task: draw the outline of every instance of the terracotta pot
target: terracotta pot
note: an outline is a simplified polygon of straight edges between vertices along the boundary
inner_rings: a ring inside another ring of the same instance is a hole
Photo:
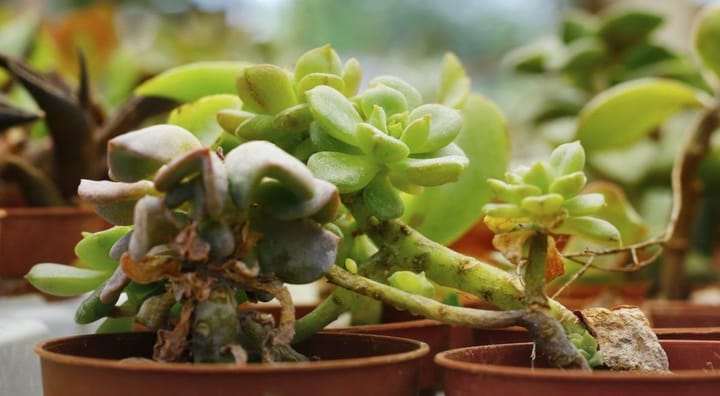
[[[147,357],[151,352],[156,334],[146,332],[74,336],[47,341],[36,346],[35,351],[40,355],[44,396],[147,396],[170,395],[177,396],[218,395],[272,395],[277,396],[302,394],[315,396],[328,395],[413,395],[417,393],[420,360],[429,350],[427,345],[416,341],[384,336],[330,333],[319,333],[296,347],[301,353],[321,359],[313,362],[244,365],[161,363],[142,361],[125,362],[118,360],[130,357]]]
[[[34,208],[19,207],[15,208],[0,208],[0,278],[11,279],[21,279],[34,264],[42,262],[69,263],[75,260],[74,247],[81,238],[81,232],[86,231],[94,232],[107,228],[108,224],[91,209],[82,207],[52,207]]]
[[[420,341],[427,344],[430,352],[421,360],[420,387],[419,395],[434,395],[441,386],[441,370],[433,362],[434,355],[452,347],[452,330],[451,326],[432,320],[423,319],[407,312],[398,310],[391,307],[383,307],[382,324],[354,326],[327,329],[326,332],[343,333],[373,334],[405,338]],[[250,305],[247,309],[255,309],[272,314],[278,321],[280,313],[279,307],[275,305],[260,305]],[[313,310],[314,306],[301,304],[296,307],[296,316],[299,318]]]
[[[695,328],[655,328],[654,331],[659,339],[667,339],[665,340],[674,339],[697,340],[716,340],[720,341],[720,327],[697,327]]]
[[[668,355],[673,375],[600,371],[588,372],[549,369],[541,356],[536,360],[534,369],[529,368],[529,359],[532,349],[532,343],[523,343],[474,347],[451,350],[436,355],[435,362],[444,368],[444,387],[446,396],[458,396],[487,394],[527,396],[533,395],[635,396],[643,394],[658,396],[686,394],[696,396],[716,396],[720,387],[720,370],[707,370],[710,364],[720,368],[720,341],[708,341],[666,340],[662,344]]]
[[[670,327],[674,328],[685,327],[720,327],[720,305],[698,304],[686,301],[647,301],[641,306],[653,326],[657,328],[663,328]]]

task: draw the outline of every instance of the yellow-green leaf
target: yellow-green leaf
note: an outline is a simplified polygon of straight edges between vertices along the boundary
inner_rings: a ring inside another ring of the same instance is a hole
[[[716,3],[705,8],[700,14],[696,20],[693,35],[693,45],[696,54],[704,66],[713,72],[716,77],[720,77],[720,4]]]

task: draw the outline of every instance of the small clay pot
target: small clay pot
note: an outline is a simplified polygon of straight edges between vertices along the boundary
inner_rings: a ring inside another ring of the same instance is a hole
[[[44,396],[153,396],[164,395],[183,396],[212,395],[275,396],[306,395],[320,396],[325,395],[395,395],[400,396],[415,395],[418,390],[420,359],[430,351],[426,344],[412,340],[365,334],[318,333],[306,341],[296,345],[296,349],[307,356],[318,357],[318,361],[296,363],[252,364],[247,365],[162,363],[147,361],[121,361],[126,358],[150,356],[156,337],[154,333],[139,333],[96,334],[55,339],[38,344],[35,349],[41,360]]]
[[[658,328],[676,328],[699,327],[720,327],[720,305],[700,304],[694,303],[687,301],[648,301],[641,305],[653,327]]]
[[[16,208],[0,208],[0,278],[7,280],[22,279],[32,266],[37,263],[46,262],[69,264],[75,260],[74,247],[82,237],[81,233],[85,231],[92,232],[108,228],[108,223],[97,215],[92,209],[81,207],[48,207],[36,208],[18,207]]]
[[[561,370],[549,368],[546,361],[540,355],[534,363],[534,368],[530,368],[531,343],[524,343],[482,346],[450,350],[436,355],[435,362],[444,368],[444,388],[446,396],[493,395],[535,396],[540,395],[626,396],[649,395],[657,396],[686,394],[696,396],[716,396],[720,387],[720,370],[714,369],[720,366],[720,341],[666,340],[660,342],[668,355],[672,374],[598,371],[590,372]]]

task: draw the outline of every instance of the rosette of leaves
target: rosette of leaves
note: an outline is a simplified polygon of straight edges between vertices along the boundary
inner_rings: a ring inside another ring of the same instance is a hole
[[[277,297],[286,306],[291,306],[282,283],[308,283],[321,277],[334,263],[339,237],[323,228],[323,224],[334,219],[339,205],[339,194],[332,184],[314,177],[304,164],[268,141],[254,141],[239,145],[224,156],[205,146],[190,132],[180,126],[165,124],[145,128],[113,138],[108,146],[109,181],[83,180],[79,188],[80,197],[95,207],[97,212],[116,227],[114,233],[95,237],[105,241],[91,253],[79,247],[79,254],[93,269],[46,265],[35,269],[27,276],[36,285],[62,289],[52,271],[63,270],[76,282],[65,286],[75,292],[98,287],[79,309],[76,320],[85,323],[118,313],[114,304],[122,291],[133,294],[133,306],[124,309],[137,312],[136,320],[153,328],[166,328],[171,306],[182,306],[183,314],[168,336],[182,338],[182,330],[192,316],[193,355],[196,361],[227,360],[227,353],[221,352],[221,346],[239,344],[237,298]],[[173,360],[186,353],[183,348],[175,351],[167,338],[160,337],[155,356],[162,360]],[[278,344],[287,344],[293,335],[292,314],[285,311],[276,335]],[[88,269],[96,274],[96,278],[77,281]],[[139,284],[150,288],[154,292],[134,293]]]
[[[439,104],[423,104],[421,95],[413,86],[396,77],[383,76],[372,79],[366,92],[357,93],[361,72],[358,64],[353,58],[343,65],[333,49],[326,46],[307,52],[297,60],[293,74],[275,65],[254,65],[243,69],[238,79],[238,94],[242,102],[242,110],[222,110],[218,116],[219,123],[242,140],[268,140],[304,159],[315,175],[336,185],[341,194],[361,193],[372,213],[381,219],[398,218],[403,212],[403,205],[397,189],[416,194],[425,186],[435,186],[456,180],[468,162],[462,150],[453,143],[463,124],[458,110]]]
[[[619,245],[621,241],[620,233],[615,226],[603,219],[592,216],[605,206],[604,194],[598,193],[581,194],[588,179],[583,171],[585,160],[584,150],[577,141],[559,146],[551,154],[549,161],[537,161],[529,166],[522,166],[506,174],[505,180],[489,179],[488,181],[499,202],[484,205],[485,222],[491,230],[497,234],[524,234],[536,232],[559,235],[575,235],[592,242],[605,245]]]

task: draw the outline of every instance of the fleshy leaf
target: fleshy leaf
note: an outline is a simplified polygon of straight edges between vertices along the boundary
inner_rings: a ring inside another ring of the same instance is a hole
[[[307,101],[317,124],[335,138],[345,143],[352,144],[356,143],[356,132],[357,124],[363,121],[351,102],[347,99],[339,92],[328,86],[318,86],[306,92]]]
[[[411,153],[416,153],[418,148],[419,150],[427,140],[430,132],[430,124],[431,116],[428,114],[409,123],[403,131],[400,137],[400,140],[407,145]]]
[[[354,155],[336,152],[319,152],[314,154],[309,158],[307,166],[313,173],[317,177],[327,181],[335,185],[342,194],[358,191],[367,185],[375,176],[378,171],[377,165],[370,159],[364,156]]]
[[[317,280],[327,272],[334,263],[339,242],[339,238],[316,223],[305,220],[286,222],[264,220],[258,227],[258,231],[262,232],[265,236],[258,242],[257,249],[258,257],[262,271],[268,274],[272,273],[285,282],[292,284],[304,284]]]
[[[134,206],[137,201],[144,196],[150,194],[158,194],[152,182],[145,180],[141,180],[134,183],[127,183],[107,181],[98,181],[82,179],[78,188],[78,195],[85,202],[93,205],[97,214],[112,224],[117,225],[131,225],[133,221]]]
[[[83,239],[76,244],[74,251],[80,261],[82,267],[84,268],[108,271],[113,271],[118,264],[117,260],[110,257],[109,252],[114,244],[131,230],[131,227],[121,226],[116,226],[105,230],[93,233],[83,233]]]
[[[440,87],[438,95],[438,102],[452,108],[461,109],[470,92],[471,86],[471,82],[460,60],[453,53],[446,53],[443,59]]]
[[[340,76],[327,73],[311,73],[303,77],[296,85],[296,93],[301,102],[305,100],[305,92],[317,86],[322,85],[331,87],[342,93],[345,93],[345,82]]]
[[[315,179],[315,193],[311,199],[301,199],[293,193],[276,181],[272,180],[267,180],[263,182],[257,187],[253,200],[258,202],[262,210],[269,216],[282,221],[296,220],[321,214],[322,218],[317,221],[323,220],[328,221],[333,220],[339,206],[339,196],[336,187],[332,184],[323,180]]]
[[[329,151],[340,152],[348,154],[361,154],[362,152],[358,147],[348,144],[333,137],[315,122],[310,125],[310,139],[317,152],[324,151]]]
[[[370,155],[377,160],[384,163],[389,162],[394,162],[399,161],[407,157],[409,153],[408,147],[401,141],[384,133],[380,130],[372,125],[367,123],[359,123],[357,129],[358,141],[359,145],[365,153]]]
[[[361,96],[361,107],[363,112],[367,117],[371,114],[375,105],[382,107],[388,117],[397,113],[401,113],[408,110],[408,104],[404,95],[399,91],[381,84],[378,84],[376,87],[367,89]]]
[[[202,143],[191,133],[185,129],[174,125],[165,124],[152,126],[117,136],[108,143],[108,159],[109,171],[111,179],[124,182],[133,182],[151,177],[163,165],[178,156],[195,149],[202,147]]]
[[[649,226],[637,212],[628,200],[623,191],[619,186],[605,182],[595,182],[587,186],[586,191],[589,194],[584,194],[578,197],[598,194],[602,196],[605,203],[593,216],[607,221],[611,223],[617,228],[620,233],[623,243],[628,244],[638,243],[646,239],[650,233]]]
[[[170,220],[171,216],[167,216],[168,210],[164,205],[162,199],[151,196],[147,196],[140,199],[135,206],[133,225],[134,227],[129,243],[129,248],[128,252],[132,260],[135,262],[141,261],[152,247],[170,242],[177,231],[176,227]]]
[[[590,101],[580,113],[576,137],[587,151],[596,151],[626,147],[641,139],[674,114],[686,108],[702,107],[706,100],[703,94],[687,85],[672,80],[653,78],[646,78],[619,84],[598,95]]]
[[[295,81],[299,82],[305,77],[310,74],[317,73],[322,73],[335,75],[339,76],[342,72],[343,66],[339,57],[335,50],[330,45],[327,45],[306,51],[297,61],[295,66],[294,75]]]
[[[553,233],[578,236],[592,242],[603,245],[617,246],[621,245],[621,237],[620,233],[616,227],[607,221],[602,219],[586,216],[575,217],[571,216],[566,218],[560,225],[551,230]]]
[[[655,13],[638,10],[622,10],[605,15],[602,19],[599,28],[599,33],[606,41],[619,48],[624,48],[643,40],[658,27],[662,24],[664,18],[660,15]]]
[[[447,183],[457,181],[462,172],[468,165],[468,158],[462,155],[449,155],[426,158],[407,158],[392,166],[393,170],[402,173],[406,179],[415,184],[422,186],[438,186]]]
[[[94,290],[110,276],[111,272],[85,268],[81,268],[67,265],[48,263],[41,263],[33,266],[25,277],[33,286],[42,291],[51,295],[60,296],[76,296]]]
[[[313,120],[312,115],[307,104],[300,104],[284,110],[276,115],[273,120],[273,127],[277,129],[292,131],[300,131],[307,130]]]
[[[214,147],[218,145],[223,134],[223,128],[217,123],[218,111],[226,109],[239,109],[242,103],[236,95],[223,94],[204,97],[196,101],[181,106],[173,110],[170,114],[168,120],[169,124],[177,125],[186,129],[196,136],[203,146],[210,147]]]
[[[409,110],[416,108],[422,104],[422,96],[418,90],[413,86],[401,79],[393,76],[379,76],[370,81],[369,86],[371,89],[382,85],[393,89],[401,93],[405,98]]]
[[[345,64],[343,68],[342,75],[345,85],[345,90],[344,94],[349,97],[356,95],[359,89],[362,77],[362,71],[359,62],[354,58],[350,58]]]
[[[489,178],[502,178],[510,159],[510,143],[502,113],[493,103],[479,95],[471,94],[467,99],[462,112],[464,124],[455,142],[460,146],[471,161],[457,182],[435,187],[425,188],[421,194],[409,197],[405,201],[405,212],[402,219],[428,237],[440,243],[449,243],[460,237],[463,233],[474,225],[482,217],[482,207],[493,198],[493,193],[485,181]],[[461,205],[454,204],[454,197],[473,196]]]
[[[409,123],[428,115],[431,115],[429,134],[427,140],[418,148],[413,151],[417,153],[425,153],[435,151],[440,149],[451,143],[458,135],[463,125],[463,118],[458,111],[442,105],[434,104],[427,104],[419,107],[412,111],[409,116]]]
[[[158,96],[172,99],[181,103],[191,102],[205,96],[219,94],[234,94],[236,90],[236,80],[238,75],[243,68],[250,66],[247,62],[207,61],[188,64],[169,69],[146,81],[135,89],[135,94],[139,96]]]
[[[301,199],[309,199],[313,197],[315,185],[313,175],[304,164],[281,149],[271,143],[263,141],[252,141],[237,147],[226,156],[225,161],[229,177],[231,198],[238,208],[245,209],[251,205],[252,201],[253,190],[266,176],[277,180]]]
[[[263,64],[246,67],[242,69],[237,79],[237,92],[243,102],[243,109],[262,114],[275,114],[290,107],[294,106],[297,102],[294,86],[286,70],[274,65]]]
[[[404,208],[403,203],[395,189],[389,181],[386,175],[378,175],[364,188],[363,193],[364,202],[372,213],[380,219],[384,220],[397,218],[402,215]]]
[[[568,175],[572,173],[583,171],[585,164],[585,153],[581,143],[577,142],[566,143],[559,146],[553,150],[550,156],[549,164],[558,175]]]

